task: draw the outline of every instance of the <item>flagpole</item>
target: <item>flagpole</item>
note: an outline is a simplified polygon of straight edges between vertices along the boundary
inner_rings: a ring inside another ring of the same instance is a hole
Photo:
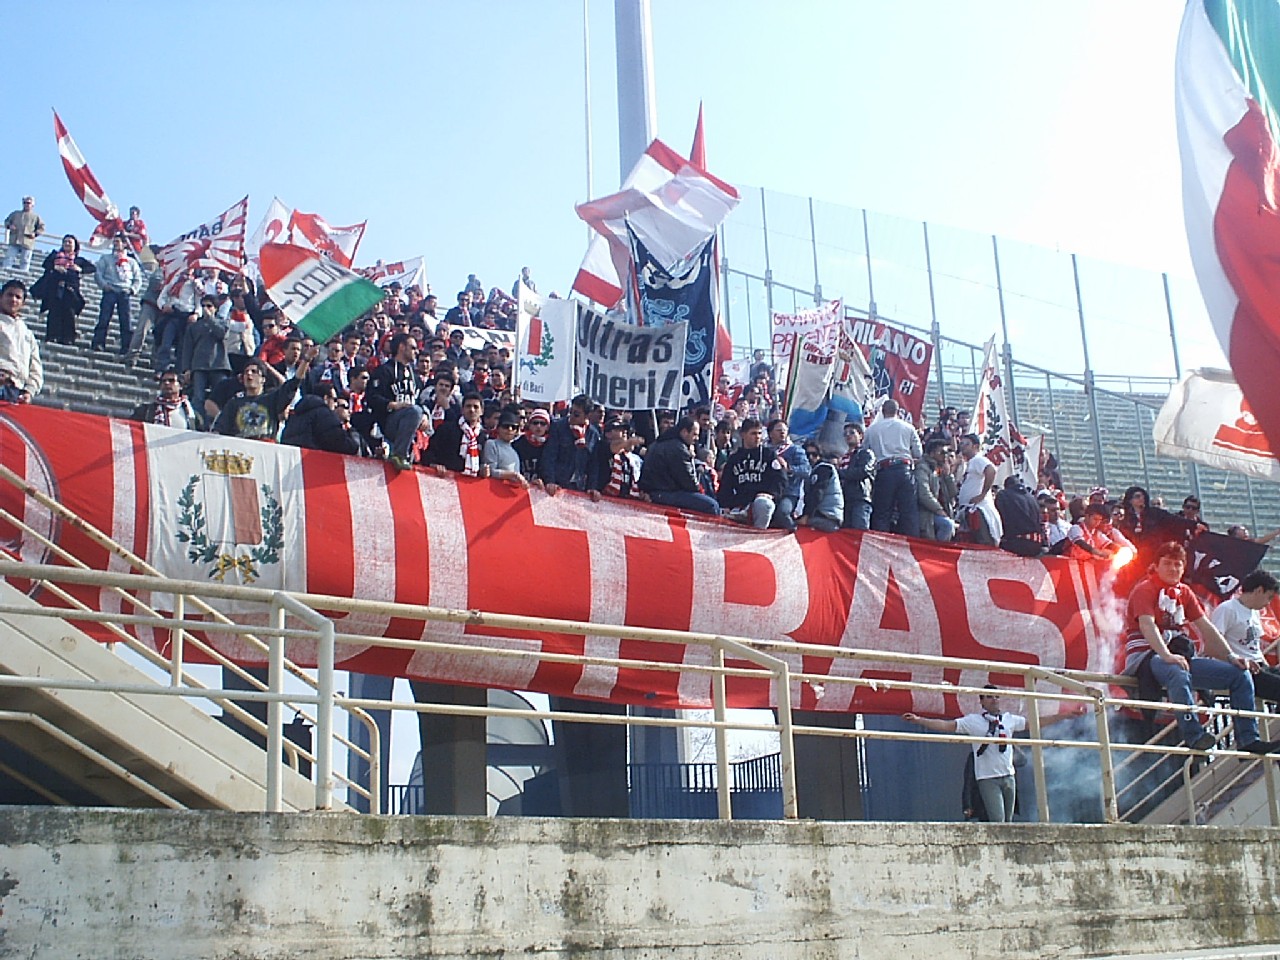
[[[583,38],[584,60],[584,114],[586,181],[586,199],[590,200],[594,197],[593,184],[592,128],[591,117],[590,74],[590,53],[589,0],[583,0]],[[588,244],[593,239],[593,228],[587,224]]]
[[[1170,333],[1173,359],[1176,380],[1180,381],[1182,376],[1180,357],[1170,291],[1168,273],[1162,273],[1162,282]],[[1200,484],[1200,476],[1197,464],[1192,460],[1191,467],[1192,491],[1198,499],[1201,495]]]

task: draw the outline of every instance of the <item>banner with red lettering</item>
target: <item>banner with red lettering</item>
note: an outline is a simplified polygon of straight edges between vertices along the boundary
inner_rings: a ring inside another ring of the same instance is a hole
[[[923,423],[923,405],[932,362],[933,344],[907,331],[890,326],[877,319],[855,317],[852,321],[853,337],[863,354],[871,371],[872,383],[871,393],[873,397],[886,396],[896,401],[912,423],[919,424]]]
[[[215,582],[265,584],[325,595],[800,642],[819,648],[806,656],[784,654],[794,673],[793,704],[811,710],[955,715],[960,707],[952,695],[832,683],[831,676],[958,683],[1011,682],[997,674],[824,657],[822,649],[838,647],[1008,661],[1054,668],[1108,670],[1113,648],[1104,612],[1109,591],[1092,565],[1056,557],[1028,560],[1002,552],[858,531],[782,533],[605,498],[598,503],[563,491],[556,497],[494,481],[392,469],[380,462],[42,408],[13,406],[0,409],[0,461],[172,577]],[[649,670],[640,665],[579,665],[363,646],[340,646],[339,665],[353,670],[664,707],[707,707],[711,678],[702,672]],[[337,617],[339,633],[448,641],[479,649],[495,647],[705,666],[711,662],[706,647],[528,630],[500,630],[475,624],[434,624],[365,613]],[[0,504],[96,569],[124,570],[123,562],[1,483]],[[765,707],[776,701],[769,678],[729,677],[729,702],[737,707]],[[0,537],[25,560],[52,562],[48,549],[7,526]],[[83,587],[76,595],[100,609],[120,611],[120,597]],[[260,655],[221,635],[210,639],[234,659],[255,663]],[[307,663],[308,646],[291,640],[289,656]]]
[[[428,289],[425,257],[420,256],[401,261],[387,262],[380,259],[370,266],[357,269],[357,273],[384,288],[395,282],[400,283],[402,289],[407,291],[411,286],[416,286],[421,293],[425,294]]]
[[[788,383],[790,362],[800,340],[807,338],[816,349],[825,350],[828,344],[833,344],[839,335],[839,322],[842,300],[832,300],[812,310],[800,311],[794,314],[774,313],[772,317],[771,359],[776,368],[778,383]]]

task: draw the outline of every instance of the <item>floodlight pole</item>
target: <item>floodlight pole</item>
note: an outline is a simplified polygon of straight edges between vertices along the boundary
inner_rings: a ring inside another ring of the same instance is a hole
[[[650,0],[615,0],[616,71],[617,81],[620,182],[624,181],[655,135],[657,127],[651,33]]]

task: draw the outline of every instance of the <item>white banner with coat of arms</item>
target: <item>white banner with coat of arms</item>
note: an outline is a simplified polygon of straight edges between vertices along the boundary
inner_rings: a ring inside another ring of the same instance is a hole
[[[521,399],[528,402],[545,403],[571,399],[573,395],[575,349],[574,345],[577,311],[577,303],[573,300],[541,297],[521,283],[516,341],[516,379]]]
[[[306,552],[303,525],[305,502],[300,449],[210,434],[193,444],[191,433],[149,424],[146,428],[152,521],[149,554],[161,572],[174,578],[302,592],[306,589]]]

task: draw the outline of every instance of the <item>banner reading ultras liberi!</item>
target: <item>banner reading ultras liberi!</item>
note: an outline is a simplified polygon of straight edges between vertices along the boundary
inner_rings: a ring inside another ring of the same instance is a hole
[[[488,480],[443,478],[429,472],[390,470],[381,462],[31,407],[0,408],[0,461],[171,576],[443,607],[796,641],[823,646],[893,651],[1095,670],[1110,668],[1109,646],[1101,635],[1100,592],[1091,566],[1060,558],[1027,560],[994,550],[958,547],[872,533],[764,532],[607,499],[598,503],[563,492],[555,497]],[[711,703],[707,674],[486,658],[473,655],[344,646],[339,651],[340,666],[369,672],[576,696],[654,706],[700,707]],[[446,640],[460,644],[707,665],[710,655],[700,647],[455,624],[430,624],[372,614],[339,618],[339,633]],[[803,709],[955,715],[960,706],[954,696],[796,680],[792,702]],[[794,673],[983,684],[988,674],[837,659],[820,655],[788,657]],[[0,483],[0,503],[97,569],[124,569],[106,551]],[[766,707],[776,700],[769,679],[729,677],[729,702],[740,707]],[[77,595],[101,609],[120,610],[119,597],[82,588]],[[260,658],[235,641],[211,638],[223,652],[246,663]],[[20,546],[22,558],[38,562],[47,554],[33,540]],[[310,648],[290,641],[289,655],[306,663]]]
[[[577,379],[580,388],[593,402],[612,409],[632,411],[678,409],[682,404],[682,383],[685,371],[685,349],[689,325],[687,321],[655,327],[633,325],[587,310],[579,310],[576,328]]]

